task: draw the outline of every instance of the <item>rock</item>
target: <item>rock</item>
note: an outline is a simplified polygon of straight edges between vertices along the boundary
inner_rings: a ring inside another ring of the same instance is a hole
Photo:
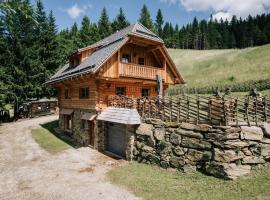
[[[141,142],[137,141],[136,140],[136,145],[138,149],[142,149],[145,144]]]
[[[252,127],[247,126],[243,126],[241,127],[242,131],[242,139],[251,140],[260,141],[263,137],[264,134],[263,133],[262,129],[260,127],[250,126]]]
[[[145,123],[149,124],[158,125],[165,125],[165,124],[161,119],[147,118],[149,119],[145,119]]]
[[[153,125],[149,124],[142,123],[137,129],[136,132],[136,134],[140,135],[153,136],[153,131],[152,133],[153,127]]]
[[[181,129],[177,129],[176,133],[177,132],[179,134],[190,137],[201,139],[203,138],[203,135],[201,133],[192,131],[185,130]]]
[[[153,148],[149,146],[145,146],[147,145],[143,146],[142,150],[147,153],[152,153],[154,149],[155,148]]]
[[[264,138],[259,142],[266,144],[270,144],[270,139]]]
[[[183,129],[190,130],[195,130],[196,126],[196,125],[188,123],[183,123],[185,122],[181,123],[180,127]]]
[[[193,166],[189,164],[185,164],[187,165],[184,165],[183,170],[185,173],[192,173],[196,172],[196,166]]]
[[[230,126],[213,126],[213,128],[224,130],[230,129],[232,127]]]
[[[163,154],[166,155],[170,154],[172,150],[171,149],[172,146],[170,142],[162,141],[161,140],[158,144],[157,148],[157,152],[161,155]]]
[[[166,122],[165,125],[167,127],[177,128],[181,125],[177,122]]]
[[[195,162],[202,161],[203,159],[204,152],[203,154],[203,152],[192,149],[189,149],[186,155],[184,156],[189,160]]]
[[[211,149],[211,145],[210,143],[203,140],[198,139],[194,138],[184,137],[183,136],[181,146],[189,148],[200,149]]]
[[[242,176],[249,174],[251,170],[251,166],[247,165],[237,165],[234,163],[225,163],[215,162],[211,162],[207,164],[206,165],[205,169],[208,174],[215,176],[215,177],[228,179],[235,180],[237,177]]]
[[[185,157],[174,157],[174,156],[170,158],[170,163],[171,167],[175,168],[179,168],[183,167],[185,163],[184,158]]]
[[[160,164],[161,167],[165,169],[169,168],[170,166],[169,162],[163,161],[161,161]]]
[[[243,148],[242,151],[246,156],[251,156],[252,154],[252,152],[246,147],[247,148]]]
[[[170,142],[175,145],[179,145],[181,142],[181,136],[177,134],[173,133],[171,133],[170,138]]]
[[[134,147],[133,150],[133,155],[136,156],[139,154],[139,150],[138,152],[137,148]]]
[[[178,146],[174,148],[173,147],[173,151],[175,155],[179,156],[184,155],[185,151],[184,153],[184,149],[179,146]]]
[[[269,157],[270,155],[270,145],[268,144],[262,144],[261,147],[261,155],[264,156]]]
[[[240,148],[249,146],[249,143],[245,141],[242,141],[238,139],[236,140],[229,140],[222,142],[224,141],[214,141],[213,143],[217,146],[222,148],[226,148],[231,149]]]
[[[206,124],[199,124],[195,127],[195,131],[206,132],[208,132],[212,127],[210,125]]]
[[[213,141],[219,141],[228,140],[235,139],[239,139],[239,133],[235,132],[230,132],[226,133],[226,132],[219,133],[211,132],[207,132],[209,133],[205,133],[206,140],[207,139],[209,139]]]
[[[270,123],[268,123],[264,122],[262,129],[265,137],[268,138],[270,138]]]
[[[165,128],[156,128],[154,132],[154,135],[155,139],[161,141],[159,140],[164,140],[165,132]]]
[[[148,146],[155,147],[156,142],[155,141],[154,137],[152,135],[151,137],[147,137],[145,142]]]
[[[214,128],[211,129],[207,132],[212,133],[223,134],[225,132],[219,129],[212,129]]]
[[[151,163],[152,164],[159,164],[160,159],[159,158],[158,156],[151,154],[149,154],[147,158]]]
[[[253,155],[258,155],[259,157],[262,153],[262,148],[263,148],[261,144],[258,144],[254,145],[249,148]]]
[[[241,152],[237,153],[233,150],[221,150],[217,148],[215,148],[214,151],[214,160],[220,162],[232,162],[236,160],[240,159],[244,157],[244,154]]]
[[[248,157],[243,158],[242,163],[245,164],[261,164],[265,163],[265,160],[263,158],[254,156],[246,156]]]
[[[241,128],[237,127],[230,127],[230,128],[225,130],[225,133],[240,133],[241,132]]]

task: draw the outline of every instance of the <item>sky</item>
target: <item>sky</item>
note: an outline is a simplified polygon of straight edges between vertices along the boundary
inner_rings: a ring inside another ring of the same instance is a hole
[[[74,22],[77,22],[79,26],[84,15],[88,16],[92,22],[97,22],[100,16],[100,12],[104,6],[107,9],[110,19],[113,20],[119,11],[119,8],[122,7],[128,20],[132,23],[134,23],[138,20],[141,8],[142,8],[143,4],[146,4],[151,14],[152,19],[154,19],[159,8],[161,9],[164,17],[164,21],[172,22],[173,25],[177,24],[181,26],[186,24],[192,22],[193,18],[197,16],[197,19],[204,19],[208,20],[211,14],[219,20],[220,18],[229,19],[234,15],[244,18],[250,14],[254,16],[258,14],[266,13],[270,13],[270,0],[42,0],[47,13],[52,10],[56,19],[56,23],[58,27],[58,30],[71,27]],[[31,0],[35,4],[36,0]]]

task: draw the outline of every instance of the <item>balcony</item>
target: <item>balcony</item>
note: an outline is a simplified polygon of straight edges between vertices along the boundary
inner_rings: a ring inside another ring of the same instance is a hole
[[[156,80],[156,76],[158,75],[162,76],[163,79],[163,70],[158,68],[142,65],[140,65],[132,63],[124,63],[120,62],[119,69],[119,75],[123,77],[127,77],[140,78],[145,79]]]

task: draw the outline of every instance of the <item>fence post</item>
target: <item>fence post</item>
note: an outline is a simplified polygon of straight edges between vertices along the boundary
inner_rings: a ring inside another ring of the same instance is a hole
[[[198,125],[199,121],[199,117],[200,111],[199,113],[200,106],[200,102],[198,94],[197,97],[197,117],[196,121],[198,122],[196,122]]]
[[[264,119],[266,123],[267,121],[267,104],[266,97],[264,97]]]
[[[224,119],[225,124],[227,127],[228,124],[227,119],[227,115],[226,106],[225,99],[226,98],[222,97],[223,105]]]
[[[170,122],[172,122],[172,113],[173,105],[172,96],[170,96]]]
[[[177,121],[179,124],[180,120],[180,115],[181,109],[180,111],[181,102],[181,98],[179,95],[178,99],[177,112]]]
[[[234,106],[235,111],[236,125],[238,128],[238,96],[235,103],[235,108]]]
[[[186,123],[189,118],[189,109],[190,111],[189,106],[189,102],[190,104],[189,100],[189,96],[187,96],[187,110],[186,121]]]
[[[257,102],[258,104],[257,100],[258,102],[257,97],[256,95],[255,100],[255,105],[253,106],[255,106],[254,110],[255,120],[256,125],[258,125],[257,114]]]

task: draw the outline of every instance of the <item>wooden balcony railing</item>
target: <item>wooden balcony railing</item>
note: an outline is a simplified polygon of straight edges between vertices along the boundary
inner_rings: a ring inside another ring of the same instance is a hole
[[[156,68],[148,66],[140,65],[132,63],[121,63],[120,61],[119,70],[119,75],[125,77],[132,77],[137,78],[150,79],[155,80],[157,75],[159,75],[163,77],[163,70],[161,69]]]

